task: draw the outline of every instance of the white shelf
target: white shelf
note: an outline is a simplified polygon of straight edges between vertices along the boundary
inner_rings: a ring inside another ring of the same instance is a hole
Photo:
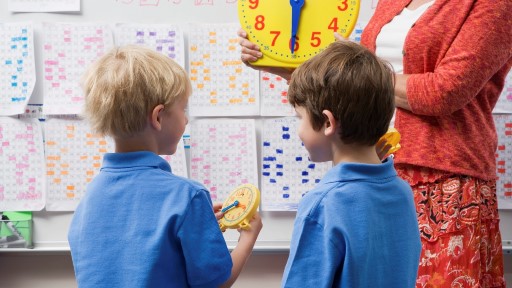
[[[33,254],[66,254],[71,252],[69,246],[65,245],[60,246],[36,244],[34,248],[30,249],[26,248],[0,248],[0,253]],[[270,241],[268,242],[263,242],[259,243],[255,246],[253,251],[258,254],[289,253],[289,241]],[[502,240],[503,251],[505,255],[512,255],[512,240]],[[235,247],[235,243],[232,241],[227,241],[228,247],[231,251]]]

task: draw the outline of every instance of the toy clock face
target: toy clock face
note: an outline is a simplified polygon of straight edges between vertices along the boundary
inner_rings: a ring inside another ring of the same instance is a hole
[[[220,219],[219,224],[222,231],[223,231],[227,228],[239,229],[238,228],[246,229],[250,227],[249,223],[251,218],[257,210],[260,200],[260,191],[254,185],[248,184],[244,184],[233,190],[223,204],[222,210],[224,214],[223,218]]]
[[[238,15],[241,26],[248,34],[248,39],[259,46],[264,56],[252,64],[262,66],[296,67],[306,60],[322,51],[331,43],[335,41],[334,32],[337,32],[345,38],[349,37],[356,23],[359,12],[360,0],[238,0]]]

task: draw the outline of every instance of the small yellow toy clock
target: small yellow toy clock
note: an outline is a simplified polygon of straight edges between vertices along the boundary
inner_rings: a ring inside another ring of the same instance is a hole
[[[394,128],[389,128],[386,134],[381,137],[381,141],[383,138],[391,147],[387,154],[391,154],[395,152],[401,148],[401,146],[399,143],[401,136],[399,132]]]
[[[260,47],[263,57],[251,64],[259,66],[290,67],[296,67],[306,60],[322,51],[331,43],[335,41],[334,32],[338,33],[347,39],[355,26],[359,14],[360,0],[238,0],[238,15],[241,26],[248,34],[248,39]]]
[[[249,229],[250,225],[249,223],[251,219],[256,212],[260,202],[260,192],[256,186],[249,184],[244,184],[239,186],[233,190],[223,204],[221,212],[224,212],[224,216],[219,220],[220,229],[224,232],[227,228],[232,229]]]

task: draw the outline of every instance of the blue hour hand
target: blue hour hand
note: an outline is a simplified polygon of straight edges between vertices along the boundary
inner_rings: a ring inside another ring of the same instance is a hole
[[[301,10],[304,4],[305,0],[290,0],[290,4],[292,8],[292,16],[291,47],[291,53],[293,54],[295,50],[296,38],[297,33],[298,29]]]

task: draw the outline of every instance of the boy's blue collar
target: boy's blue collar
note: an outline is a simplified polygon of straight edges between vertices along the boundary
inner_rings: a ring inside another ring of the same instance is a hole
[[[384,160],[381,164],[374,164],[354,163],[348,162],[340,163],[330,169],[325,175],[320,182],[321,183],[339,182],[340,180],[347,181],[355,180],[372,179],[393,177],[397,176],[396,170],[393,167],[393,158],[390,156]]]
[[[104,168],[122,168],[145,167],[153,167],[161,169],[165,171],[171,172],[171,168],[168,162],[164,159],[158,155],[152,152],[148,151],[135,151],[137,152],[115,153],[108,153],[104,154],[102,170]]]

